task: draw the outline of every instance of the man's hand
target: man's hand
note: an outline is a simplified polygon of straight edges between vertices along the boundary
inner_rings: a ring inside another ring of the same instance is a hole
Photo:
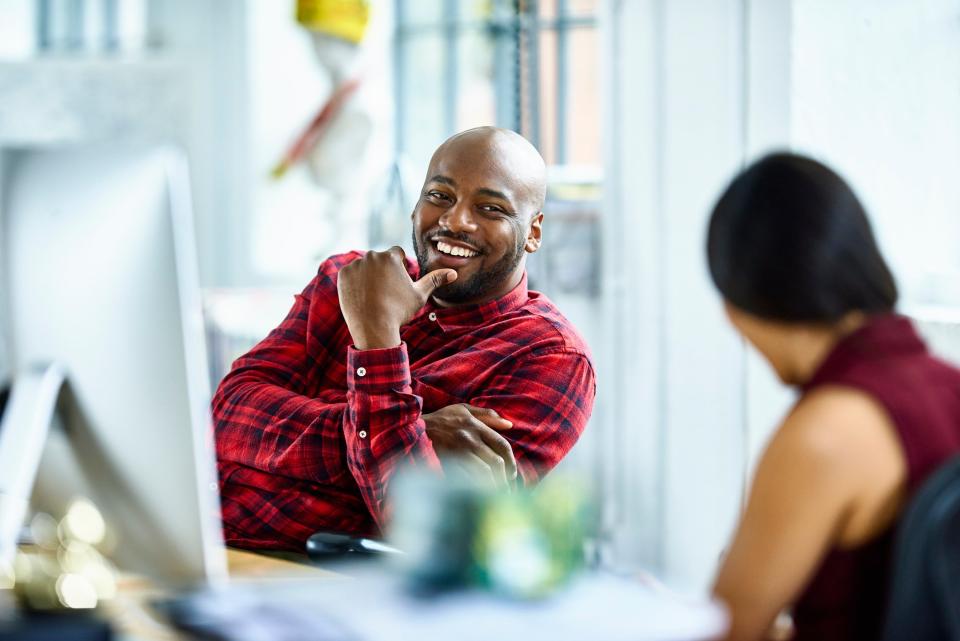
[[[402,325],[408,322],[427,301],[435,288],[456,280],[457,274],[454,269],[439,269],[424,275],[415,283],[410,277],[405,268],[403,249],[395,246],[384,252],[369,252],[363,257],[341,268],[338,277],[338,292],[341,310],[356,348],[362,350],[395,347],[401,343],[399,330]]]
[[[457,457],[471,472],[491,481],[496,487],[507,488],[517,476],[517,465],[510,443],[495,430],[509,429],[513,424],[492,410],[462,403],[448,406],[422,417],[426,424],[427,435],[440,457]]]

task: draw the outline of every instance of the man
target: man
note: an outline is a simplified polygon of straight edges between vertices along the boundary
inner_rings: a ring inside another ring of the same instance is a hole
[[[321,529],[367,534],[380,533],[388,517],[385,495],[394,471],[405,462],[440,470],[450,454],[500,486],[535,483],[572,448],[590,416],[595,392],[594,373],[585,343],[546,297],[526,289],[525,258],[540,247],[546,169],[538,152],[515,132],[486,127],[461,132],[443,143],[433,155],[420,198],[412,215],[416,265],[397,246],[385,252],[349,253],[326,260],[279,327],[233,365],[213,400],[225,536],[232,545],[302,550],[306,537]]]

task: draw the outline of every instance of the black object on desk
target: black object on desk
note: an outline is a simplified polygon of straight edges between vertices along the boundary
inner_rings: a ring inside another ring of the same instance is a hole
[[[332,531],[320,531],[310,536],[307,541],[306,548],[308,556],[312,559],[327,559],[353,553],[364,555],[397,554],[402,551],[376,540]]]
[[[31,614],[17,617],[11,620],[0,620],[0,641],[110,641],[113,637],[112,631],[108,623],[85,614],[67,613],[53,613],[49,614]]]

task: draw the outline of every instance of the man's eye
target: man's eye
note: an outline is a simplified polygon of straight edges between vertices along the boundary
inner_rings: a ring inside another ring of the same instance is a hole
[[[503,214],[504,210],[498,206],[494,205],[483,205],[479,208],[486,213]]]
[[[446,194],[441,192],[435,191],[430,191],[427,195],[431,198],[439,200],[447,201],[451,198]]]

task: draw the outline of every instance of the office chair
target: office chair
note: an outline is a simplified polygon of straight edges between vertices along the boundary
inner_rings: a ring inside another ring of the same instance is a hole
[[[925,640],[930,641],[960,641],[960,456],[955,456],[934,473],[921,487],[909,504],[897,533],[883,641]]]

